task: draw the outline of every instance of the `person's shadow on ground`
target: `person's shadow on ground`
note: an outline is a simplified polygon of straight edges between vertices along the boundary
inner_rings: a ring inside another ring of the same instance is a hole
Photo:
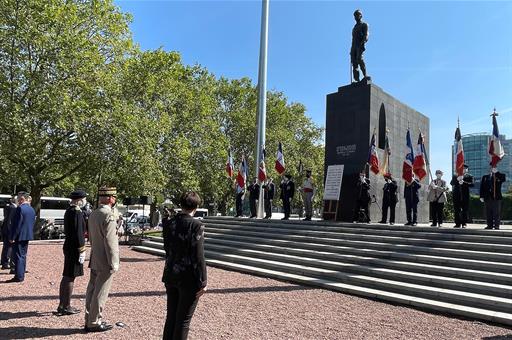
[[[0,312],[0,320],[6,320],[17,319],[35,317],[47,316],[51,314],[49,313],[44,313],[33,311],[26,311],[24,312]]]
[[[8,327],[2,329],[2,339],[9,340],[20,339],[39,338],[43,338],[53,336],[69,336],[75,334],[83,333],[83,329],[79,328],[68,328],[62,329],[50,328],[28,327]]]

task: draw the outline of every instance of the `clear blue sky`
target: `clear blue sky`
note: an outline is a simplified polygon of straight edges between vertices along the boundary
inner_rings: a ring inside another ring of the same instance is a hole
[[[270,0],[268,72],[268,88],[283,91],[290,100],[305,104],[309,116],[320,125],[325,125],[325,96],[349,82],[349,52],[354,9],[360,8],[371,30],[366,53],[367,69],[375,84],[408,105],[430,117],[431,165],[451,173],[451,147],[458,114],[460,116],[462,134],[491,131],[491,120],[489,116],[494,106],[502,113],[498,119],[501,133],[512,139],[512,1],[490,1],[361,1],[357,2],[335,1],[284,1]],[[121,9],[133,15],[132,29],[135,41],[144,49],[162,48],[180,52],[186,64],[200,64],[218,76],[232,78],[249,77],[257,82],[261,5],[260,1],[142,1],[116,0]]]

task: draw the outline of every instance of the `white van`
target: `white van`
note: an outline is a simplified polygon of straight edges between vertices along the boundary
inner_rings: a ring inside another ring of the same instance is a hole
[[[199,219],[203,219],[203,218],[208,216],[209,212],[208,213],[208,209],[200,208],[198,208],[195,213],[194,216],[194,218]],[[181,212],[181,208],[178,208],[174,209],[176,213],[177,213]]]

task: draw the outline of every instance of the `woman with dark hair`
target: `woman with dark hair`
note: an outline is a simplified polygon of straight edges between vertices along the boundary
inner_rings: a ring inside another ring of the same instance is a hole
[[[163,227],[164,248],[166,253],[166,261],[162,280],[165,284],[167,296],[167,316],[164,328],[163,340],[187,339],[191,320],[200,296],[206,292],[207,276],[204,254],[204,227],[200,221],[193,218],[194,214],[201,203],[201,199],[197,193],[190,191],[182,195],[180,200],[181,212],[169,219],[165,220]]]

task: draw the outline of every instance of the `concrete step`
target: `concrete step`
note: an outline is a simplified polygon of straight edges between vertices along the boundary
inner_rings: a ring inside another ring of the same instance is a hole
[[[321,269],[332,270],[348,274],[351,273],[386,279],[395,280],[421,285],[457,290],[474,293],[506,298],[512,299],[512,288],[508,285],[497,284],[457,278],[449,276],[433,275],[426,274],[409,271],[378,267],[370,264],[357,264],[339,261],[335,261],[324,259],[318,259],[281,253],[248,249],[236,249],[228,246],[209,244],[206,249],[207,252],[213,251],[218,253],[239,255],[252,258],[264,259],[284,263],[295,264],[307,266]]]
[[[420,245],[422,246],[415,245],[364,240],[353,240],[341,238],[334,238],[318,237],[299,235],[289,235],[278,233],[253,232],[234,229],[230,230],[208,227],[206,229],[206,235],[214,233],[217,235],[223,235],[223,237],[245,237],[250,236],[260,240],[258,241],[265,244],[270,240],[278,240],[298,242],[302,243],[325,244],[335,246],[346,246],[403,252],[419,254],[424,254],[451,257],[507,263],[512,263],[512,254],[479,251],[460,249],[455,249],[443,247],[439,247]]]
[[[468,242],[464,241],[438,240],[421,238],[422,234],[416,233],[416,237],[406,237],[383,235],[375,235],[357,234],[346,232],[316,231],[300,230],[282,229],[274,227],[269,227],[265,228],[250,226],[242,226],[222,224],[206,224],[206,230],[213,230],[217,231],[224,230],[225,233],[238,234],[247,234],[256,235],[256,233],[262,233],[276,235],[298,236],[333,239],[361,241],[387,243],[428,247],[445,248],[499,253],[512,254],[512,245],[504,244]]]
[[[249,219],[245,218],[221,217],[208,217],[204,220],[206,224],[215,221],[221,223],[241,224],[242,223],[263,224],[279,226],[296,226],[301,227],[305,226],[332,227],[343,227],[365,229],[370,231],[373,230],[407,231],[409,231],[436,233],[444,234],[465,235],[477,235],[510,238],[512,235],[512,230],[507,230],[503,229],[497,230],[473,229],[460,229],[448,227],[451,224],[446,224],[446,227],[439,228],[435,227],[429,227],[415,226],[415,227],[400,225],[392,225],[372,223],[371,224],[357,223],[337,222],[325,221],[304,221],[290,220],[286,221],[276,220]]]
[[[450,241],[458,241],[480,243],[486,243],[512,245],[512,233],[507,233],[508,237],[489,235],[475,234],[471,234],[472,230],[460,229],[453,229],[458,232],[451,233],[436,231],[445,229],[430,228],[426,230],[415,227],[408,227],[404,230],[388,229],[376,229],[364,227],[360,224],[352,224],[348,226],[335,226],[297,223],[293,224],[288,224],[276,222],[271,223],[266,221],[241,220],[239,221],[221,219],[221,220],[210,219],[205,222],[208,225],[217,226],[224,225],[234,227],[256,227],[264,230],[270,228],[276,228],[281,230],[304,231],[312,231],[355,234],[374,235],[410,238],[417,238]]]
[[[462,305],[475,308],[482,308],[499,312],[509,313],[512,312],[512,300],[494,296],[467,292],[415,284],[363,275],[342,273],[338,271],[295,264],[285,263],[269,260],[231,254],[225,254],[206,250],[205,254],[208,259],[213,259],[245,265],[312,277],[369,288],[379,289],[391,292],[404,294]]]
[[[209,250],[211,245],[218,245],[228,247],[235,251],[248,249],[257,250],[269,253],[273,253],[293,255],[303,258],[307,258],[372,266],[381,268],[385,268],[423,274],[451,277],[460,279],[508,285],[512,286],[512,275],[503,273],[489,271],[487,267],[486,270],[476,270],[453,267],[446,265],[441,266],[415,262],[405,261],[400,261],[378,257],[373,257],[330,252],[305,249],[301,248],[293,248],[253,243],[217,239],[206,237],[205,247]],[[153,242],[157,248],[163,249],[163,244],[157,242]]]

